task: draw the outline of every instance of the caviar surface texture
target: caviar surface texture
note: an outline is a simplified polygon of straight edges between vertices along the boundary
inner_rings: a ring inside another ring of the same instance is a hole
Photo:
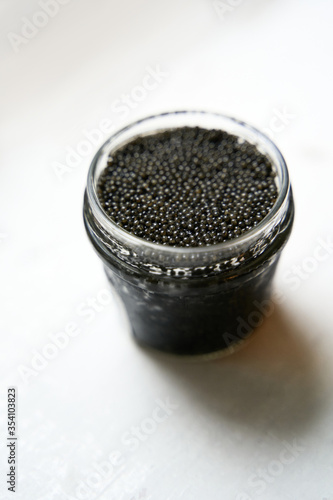
[[[270,160],[253,145],[235,136],[223,131],[202,129],[197,127],[183,127],[136,138],[111,154],[108,162],[98,181],[97,194],[102,207],[109,218],[126,231],[154,243],[178,247],[192,247],[215,244],[236,238],[254,227],[269,213],[277,198],[276,176]]]

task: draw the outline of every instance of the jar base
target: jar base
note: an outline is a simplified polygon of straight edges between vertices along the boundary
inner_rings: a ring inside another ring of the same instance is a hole
[[[206,353],[200,354],[186,354],[173,352],[160,349],[156,348],[145,342],[141,340],[132,332],[132,337],[137,345],[141,348],[151,353],[151,354],[160,356],[164,358],[179,360],[187,362],[208,362],[217,360],[225,358],[230,356],[246,347],[252,340],[255,334],[256,330],[253,330],[246,338],[242,339],[227,347],[214,351]]]

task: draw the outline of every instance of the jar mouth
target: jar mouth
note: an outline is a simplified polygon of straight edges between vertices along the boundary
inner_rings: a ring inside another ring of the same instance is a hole
[[[226,116],[222,114],[204,111],[188,111],[167,112],[150,116],[134,122],[121,129],[111,136],[99,149],[93,159],[88,173],[87,186],[87,195],[91,211],[101,227],[116,239],[130,246],[140,246],[142,251],[167,253],[171,256],[181,253],[183,257],[193,255],[207,254],[207,252],[211,252],[228,255],[232,254],[233,250],[239,252],[242,247],[247,248],[272,226],[274,226],[274,221],[281,218],[286,210],[286,203],[290,190],[290,184],[288,171],[286,163],[280,151],[270,138],[251,125],[232,117]],[[106,166],[109,155],[114,151],[128,142],[141,135],[150,135],[158,132],[177,128],[184,126],[197,126],[209,129],[216,129],[228,132],[254,145],[271,160],[278,184],[278,195],[275,203],[266,216],[253,228],[249,230],[242,235],[235,238],[221,243],[192,247],[179,247],[157,244],[136,236],[121,228],[106,215],[98,199],[96,187],[100,173]],[[150,127],[154,122],[155,128]]]

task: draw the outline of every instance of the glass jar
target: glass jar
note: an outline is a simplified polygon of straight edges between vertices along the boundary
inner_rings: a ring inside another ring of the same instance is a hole
[[[294,207],[292,193],[286,164],[280,152],[270,139],[254,128],[238,120],[217,114],[203,112],[181,111],[149,117],[127,126],[108,139],[95,156],[90,167],[84,199],[84,221],[89,238],[104,264],[107,277],[122,300],[128,313],[134,336],[138,342],[159,350],[182,355],[206,355],[222,351],[229,352],[246,339],[265,314],[270,296],[272,280],[282,250],[289,237],[293,223]],[[137,137],[184,126],[223,130],[255,145],[261,152],[269,157],[276,172],[278,195],[276,202],[266,217],[253,228],[233,240],[208,246],[178,248],[149,242],[133,235],[118,226],[107,217],[98,200],[96,186],[100,175],[106,166],[110,153]]]

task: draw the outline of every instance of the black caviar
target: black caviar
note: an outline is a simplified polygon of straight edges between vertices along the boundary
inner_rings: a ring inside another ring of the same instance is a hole
[[[163,351],[185,355],[203,355],[234,347],[250,335],[252,331],[265,317],[274,274],[283,248],[289,237],[293,222],[294,206],[287,168],[280,152],[268,139],[250,126],[230,118],[201,112],[176,112],[150,117],[128,126],[109,139],[97,153],[91,165],[84,201],[84,220],[89,238],[103,262],[108,278],[125,306],[133,334],[138,342]],[[247,238],[236,239],[262,222]],[[214,125],[215,129],[204,129],[206,123]],[[110,220],[124,230],[118,232]],[[158,247],[147,245],[147,241],[157,243]],[[132,233],[140,239],[129,238]],[[179,123],[188,125],[179,128]]]
[[[110,219],[129,232],[150,242],[178,247],[192,247],[215,244],[233,239],[256,226],[269,213],[277,198],[276,175],[270,159],[258,150],[257,146],[224,131],[203,129],[199,127],[182,127],[136,138],[121,147],[110,155],[107,166],[100,176],[97,187],[97,194],[103,209]]]

